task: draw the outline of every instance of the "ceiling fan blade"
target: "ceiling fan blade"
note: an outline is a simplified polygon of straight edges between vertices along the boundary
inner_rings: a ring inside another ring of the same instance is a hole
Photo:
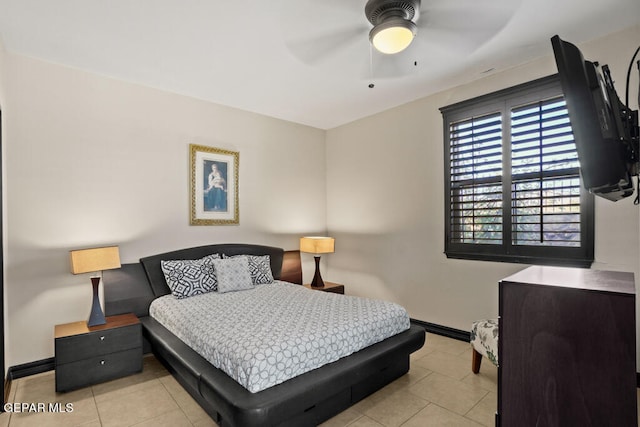
[[[289,15],[300,18],[301,15],[296,14],[303,13],[306,15],[322,15],[333,12],[340,14],[361,15],[364,19],[364,10],[366,1],[362,0],[281,0],[281,6],[283,11],[283,15]]]
[[[363,40],[368,44],[368,23],[364,14],[364,3],[360,0],[283,0],[281,4],[281,25],[284,43],[294,56],[309,65],[319,65],[326,61],[330,62],[347,52]]]
[[[316,36],[303,36],[285,43],[292,54],[304,63],[310,65],[318,65],[324,62],[330,62],[355,46],[362,45],[362,39],[368,41],[367,37],[367,32],[362,30],[362,28],[348,28],[340,30],[333,30],[332,32]]]
[[[471,53],[495,36],[505,27],[520,6],[522,0],[458,0],[454,1],[440,0],[423,1],[418,22],[418,39],[423,40],[429,40],[431,45],[441,46],[459,53]]]
[[[447,19],[447,24],[454,22],[468,26],[492,26],[493,22],[507,20],[521,7],[522,0],[458,0],[454,1],[446,0],[426,0],[422,2],[419,20],[422,21],[425,16],[432,15]],[[430,24],[433,25],[438,25],[438,20]]]

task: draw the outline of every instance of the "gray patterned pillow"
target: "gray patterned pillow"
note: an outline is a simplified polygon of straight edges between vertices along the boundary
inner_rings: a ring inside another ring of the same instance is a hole
[[[173,296],[180,299],[202,294],[216,290],[217,286],[216,278],[213,265],[213,260],[221,258],[219,254],[212,254],[197,260],[173,260],[161,261],[161,267],[168,285],[171,291]]]
[[[249,270],[248,259],[245,257],[235,257],[237,258],[218,259],[213,261],[213,263],[217,280],[217,291],[220,293],[251,289],[254,287]]]
[[[256,285],[273,283],[274,280],[270,264],[270,256],[268,255],[261,256],[251,255],[241,255],[231,256],[223,255],[224,259],[231,258],[246,257],[248,261],[249,269],[253,284]]]

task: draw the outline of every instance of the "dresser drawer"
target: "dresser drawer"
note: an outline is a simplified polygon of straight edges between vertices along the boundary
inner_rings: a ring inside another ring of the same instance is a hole
[[[132,325],[69,336],[55,339],[55,352],[56,366],[76,361],[97,357],[130,349],[142,348],[142,341],[141,326],[139,323]]]
[[[63,392],[128,375],[142,370],[142,347],[141,347],[95,357],[63,364],[57,364],[55,373],[56,383],[56,392]]]

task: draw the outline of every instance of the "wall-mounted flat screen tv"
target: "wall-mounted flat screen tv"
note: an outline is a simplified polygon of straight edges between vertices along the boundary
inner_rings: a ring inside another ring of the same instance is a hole
[[[562,88],[564,93],[579,160],[584,187],[592,193],[610,200],[616,201],[632,195],[634,191],[632,177],[638,174],[638,111],[632,111],[620,101],[615,90],[608,66],[600,67],[597,62],[585,61],[580,50],[574,45],[561,39],[556,35],[551,40]]]

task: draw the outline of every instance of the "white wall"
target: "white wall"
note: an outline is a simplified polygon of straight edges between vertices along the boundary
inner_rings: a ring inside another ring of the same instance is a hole
[[[1,148],[2,152],[2,187],[1,192],[2,206],[6,206],[6,161],[5,148],[6,144],[5,133],[5,129],[4,116],[3,116],[1,125],[2,139],[3,143]],[[6,53],[1,38],[0,40],[0,109],[2,109],[5,103],[5,90],[6,86],[5,81],[5,57]],[[6,292],[6,287],[3,288],[4,319],[5,331],[8,321],[8,306]],[[3,249],[3,253],[6,254],[7,250],[6,233],[3,233],[0,243]],[[2,217],[3,226],[6,227],[6,210],[2,209],[0,213]],[[5,353],[8,346],[8,336],[5,332],[4,337]],[[5,361],[5,365],[3,375],[4,379],[6,376],[6,372],[9,366]],[[3,280],[5,275],[5,271],[3,268]]]
[[[5,56],[6,54],[4,46],[4,45],[1,38],[0,41],[0,102],[4,101],[5,87],[4,77],[5,75]]]
[[[211,243],[238,242],[264,244],[296,249],[299,237],[306,233],[324,231],[326,224],[324,131],[127,83],[9,53],[3,57],[7,92],[3,113],[5,119],[7,223],[6,283],[8,302],[8,344],[7,367],[53,356],[53,325],[88,318],[91,301],[90,275],[73,276],[69,273],[68,250],[107,244],[119,244],[122,262],[136,262],[140,257],[178,248]],[[240,152],[239,185],[240,226],[189,226],[189,170],[188,147],[193,142]]]
[[[447,259],[444,254],[444,179],[443,124],[439,108],[454,103],[555,73],[556,69],[549,43],[549,55],[535,61],[340,127],[327,132],[327,189],[328,231],[336,240],[336,253],[329,256],[326,280],[346,283],[347,293],[391,299],[405,306],[413,318],[468,331],[473,320],[498,316],[498,280],[522,269],[526,265]],[[639,210],[630,199],[615,203],[596,198],[596,239],[594,268],[633,271],[639,278]],[[640,38],[640,25],[625,31],[579,46],[586,57],[610,65],[620,95],[624,98],[624,82],[628,64]],[[631,83],[633,97],[637,99],[638,78],[636,70]]]

